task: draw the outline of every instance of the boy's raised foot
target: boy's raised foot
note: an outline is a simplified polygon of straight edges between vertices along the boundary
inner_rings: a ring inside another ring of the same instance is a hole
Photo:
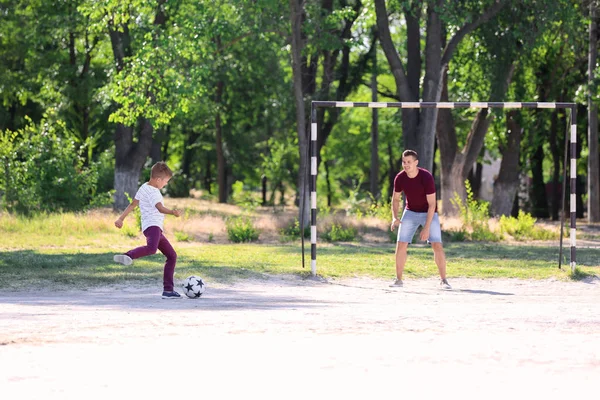
[[[131,265],[133,261],[129,256],[122,254],[118,254],[120,255],[115,255],[113,259],[116,262],[125,265]]]

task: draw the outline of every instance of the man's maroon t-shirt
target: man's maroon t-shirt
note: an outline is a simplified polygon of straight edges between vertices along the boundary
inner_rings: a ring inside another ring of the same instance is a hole
[[[406,209],[416,212],[427,212],[429,207],[426,197],[426,195],[435,193],[435,184],[432,174],[427,170],[419,167],[417,176],[413,178],[409,178],[405,171],[402,171],[395,176],[394,183],[394,188],[395,192],[404,192],[406,199]]]

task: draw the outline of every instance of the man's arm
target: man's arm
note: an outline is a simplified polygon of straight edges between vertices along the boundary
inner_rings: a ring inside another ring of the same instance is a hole
[[[118,228],[122,228],[125,217],[138,206],[140,200],[134,199],[129,205],[123,212],[115,222],[115,226]]]
[[[436,208],[436,193],[425,195],[428,203],[428,209],[426,222],[421,232],[421,240],[426,240],[429,238],[429,234],[430,226],[434,216]]]
[[[400,223],[400,221],[398,217],[398,212],[399,212],[401,197],[401,192],[397,192],[394,190],[392,198],[392,219],[391,230],[393,231]]]

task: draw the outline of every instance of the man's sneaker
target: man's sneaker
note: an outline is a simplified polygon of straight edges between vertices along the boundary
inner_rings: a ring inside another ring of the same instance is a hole
[[[392,287],[403,287],[403,281],[399,279],[397,279],[390,285],[388,286]]]
[[[133,261],[132,260],[130,257],[124,254],[118,254],[120,255],[115,255],[113,259],[114,259],[115,262],[125,265],[131,265]]]
[[[165,291],[163,291],[162,296],[163,299],[178,299],[182,298],[181,296],[178,292],[174,291],[169,291],[171,292]]]
[[[444,290],[451,290],[452,288],[448,282],[447,279],[442,279],[440,282],[440,288]]]

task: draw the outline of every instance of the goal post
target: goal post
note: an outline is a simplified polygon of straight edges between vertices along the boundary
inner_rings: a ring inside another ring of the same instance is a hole
[[[363,107],[368,108],[410,108],[414,109],[427,108],[472,108],[476,109],[489,108],[517,109],[521,108],[540,109],[570,109],[571,118],[570,129],[570,252],[570,266],[573,273],[576,267],[576,158],[577,140],[576,117],[576,104],[563,102],[358,102],[336,101],[311,101],[311,131],[309,151],[310,155],[310,174],[309,185],[311,210],[310,214],[311,228],[311,274],[316,277],[317,269],[316,259],[317,253],[317,145],[318,132],[317,111],[318,107],[343,108]],[[561,226],[560,250],[562,255],[562,224]],[[303,249],[302,247],[304,261],[304,246]]]

